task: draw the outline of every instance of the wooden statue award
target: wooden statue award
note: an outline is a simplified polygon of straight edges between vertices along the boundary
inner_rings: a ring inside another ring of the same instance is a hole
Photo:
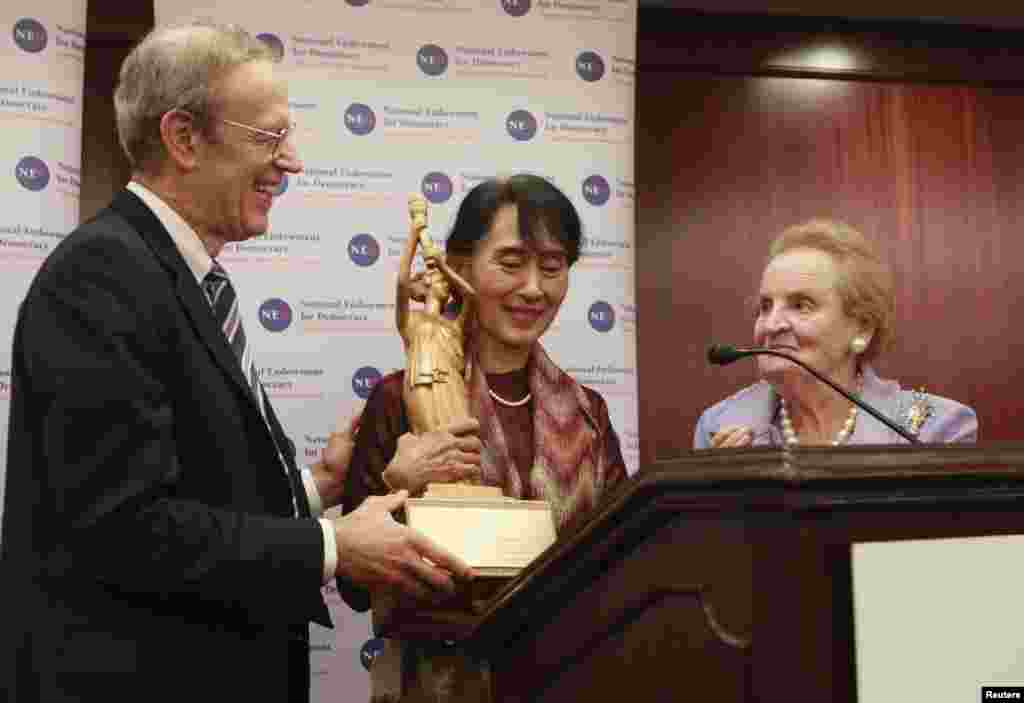
[[[410,238],[400,261],[396,321],[405,346],[407,360],[403,398],[414,435],[445,428],[451,422],[471,416],[467,392],[464,329],[468,317],[473,314],[471,302],[476,291],[450,267],[427,231],[427,203],[421,195],[409,197]],[[503,496],[500,487],[463,483],[428,483],[423,497],[406,500],[406,522],[467,562],[481,576],[512,577],[555,541],[555,523],[551,507],[546,501],[516,499]],[[425,290],[423,310],[409,310],[411,270],[417,246],[421,248],[426,267],[422,281]],[[443,314],[455,287],[463,303],[454,319]]]

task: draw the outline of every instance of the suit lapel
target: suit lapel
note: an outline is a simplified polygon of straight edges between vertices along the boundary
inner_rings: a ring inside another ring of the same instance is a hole
[[[206,297],[166,229],[152,211],[131,191],[123,190],[115,198],[110,206],[127,220],[148,244],[172,277],[178,299],[200,338],[225,374],[230,377],[250,405],[252,411],[260,416],[260,409],[238,361],[216,320]],[[294,457],[294,446],[285,435],[268,399],[264,393],[267,422],[259,422],[267,430],[269,437],[284,459],[290,484],[302,516],[310,516],[310,508]]]
[[[224,373],[230,377],[251,404],[254,411],[259,413],[258,406],[236,357],[212,313],[209,303],[170,235],[156,216],[138,197],[128,190],[122,190],[113,200],[111,207],[126,219],[149,245],[174,280],[176,294],[186,314],[192,323],[198,336],[207,347]]]

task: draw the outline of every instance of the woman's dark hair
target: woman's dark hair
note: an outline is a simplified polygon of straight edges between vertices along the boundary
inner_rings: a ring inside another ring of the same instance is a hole
[[[519,234],[523,242],[533,242],[538,233],[545,232],[562,244],[566,251],[569,266],[579,258],[582,234],[581,220],[572,202],[556,187],[544,178],[530,174],[519,174],[504,178],[489,179],[478,184],[467,194],[460,206],[446,245],[448,255],[472,256],[476,243],[487,235],[500,208],[509,204],[517,206]]]

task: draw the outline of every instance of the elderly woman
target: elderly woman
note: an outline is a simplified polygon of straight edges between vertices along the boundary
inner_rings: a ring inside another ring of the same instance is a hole
[[[560,531],[577,522],[596,506],[603,495],[628,476],[604,398],[598,392],[577,383],[548,356],[538,340],[553,322],[568,292],[570,268],[579,256],[582,234],[581,220],[571,201],[551,183],[533,174],[482,182],[465,195],[446,243],[447,257],[437,265],[455,272],[464,283],[451,288],[472,293],[458,296],[464,321],[466,394],[470,411],[479,423],[479,482],[501,487],[504,496],[550,501]],[[367,496],[402,488],[417,496],[428,482],[468,479],[469,457],[454,451],[432,471],[406,471],[400,462],[390,462],[412,426],[403,398],[404,371],[384,377],[374,388],[363,413],[344,496],[345,512],[355,509]],[[394,664],[395,645],[390,642],[373,666],[374,700],[486,701],[490,687],[486,668],[457,650],[419,646],[406,647],[401,668]],[[363,610],[370,605],[365,593],[342,585],[342,595],[354,609]],[[399,693],[395,676],[381,674],[402,669],[415,672]],[[463,421],[447,431],[465,436],[470,429]]]
[[[777,350],[795,357],[878,410],[924,443],[976,441],[978,426],[975,412],[961,403],[934,395],[901,389],[896,381],[879,378],[870,364],[893,342],[894,294],[891,274],[873,245],[855,229],[840,223],[817,220],[786,229],[771,245],[759,292],[754,327],[754,345]],[[905,443],[905,439],[790,361],[770,355],[757,356],[761,381],[740,391],[704,411],[696,425],[694,448],[742,447],[752,445],[823,445]]]

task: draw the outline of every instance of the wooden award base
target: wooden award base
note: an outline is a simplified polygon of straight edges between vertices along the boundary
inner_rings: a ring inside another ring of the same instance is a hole
[[[464,560],[482,577],[513,577],[555,541],[555,524],[550,504],[545,501],[525,500],[504,497],[499,487],[464,484],[436,484],[428,484],[424,497],[406,500],[405,507],[407,524],[430,538]]]

